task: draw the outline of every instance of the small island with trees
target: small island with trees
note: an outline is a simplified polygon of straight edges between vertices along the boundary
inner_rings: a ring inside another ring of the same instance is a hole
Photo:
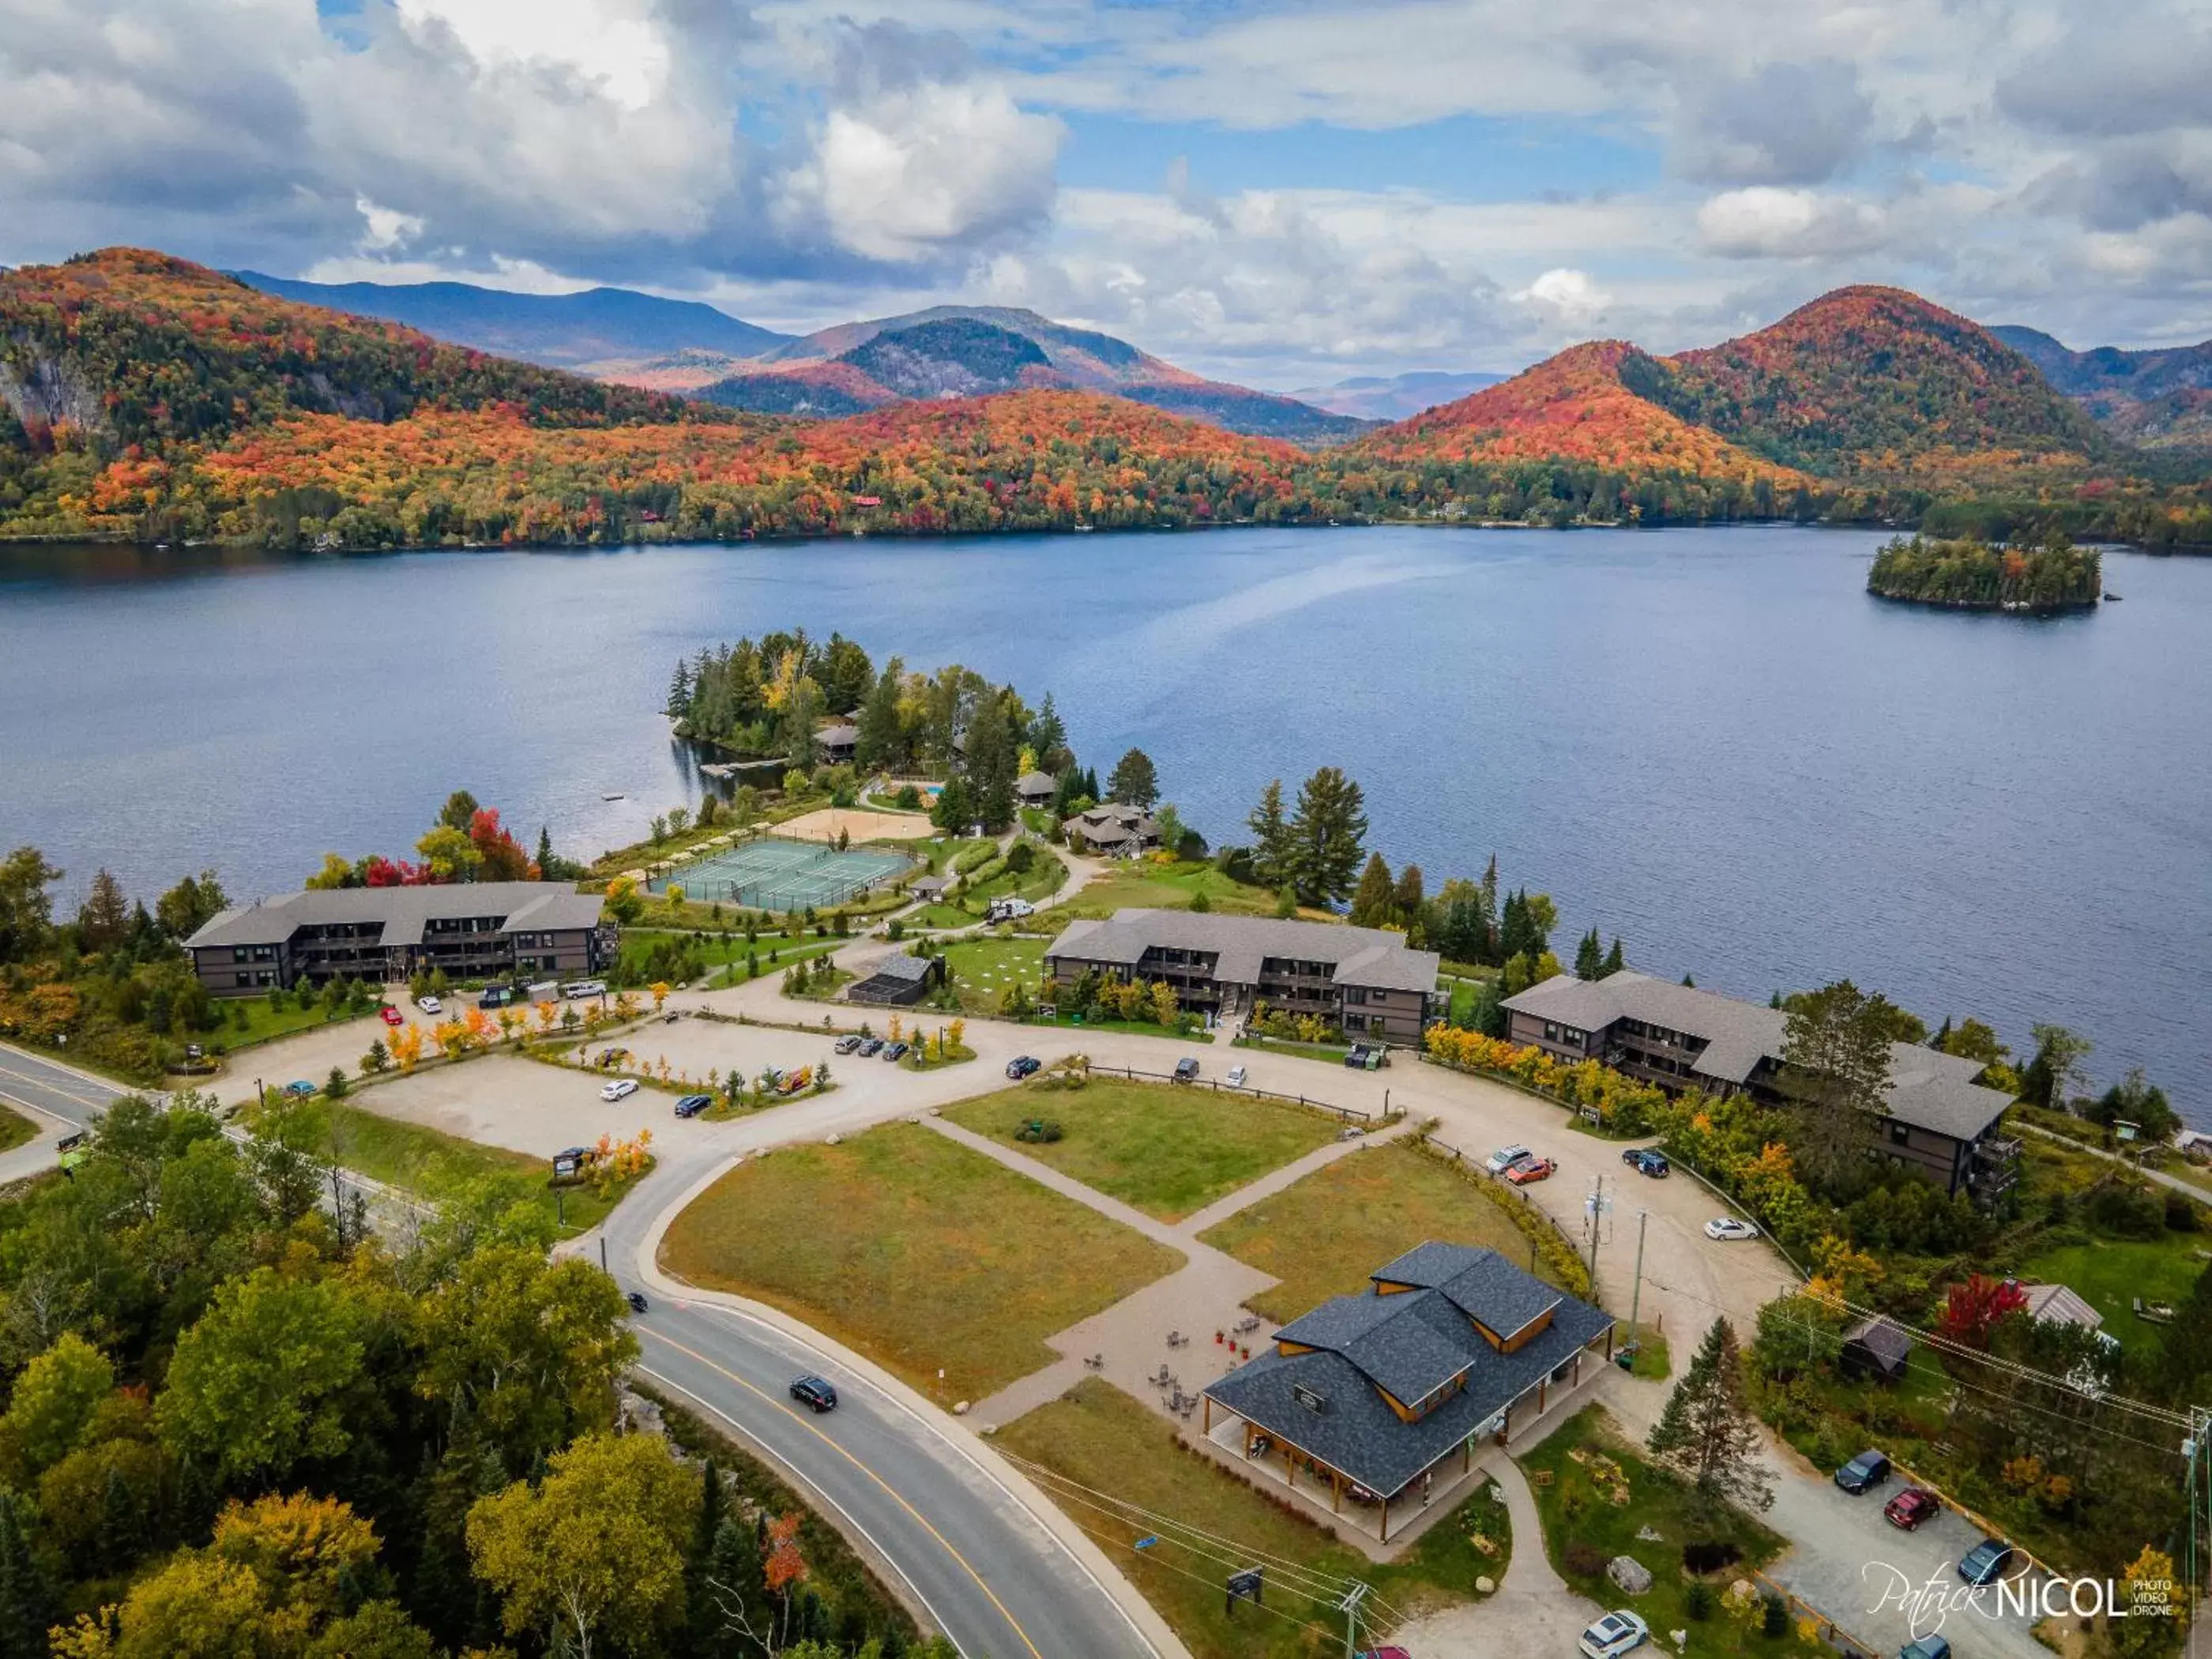
[[[2100,556],[2096,550],[2075,547],[2061,534],[2038,544],[1996,544],[1975,539],[1931,539],[1917,535],[1893,539],[1879,550],[1869,571],[1868,592],[1885,599],[1937,606],[2044,614],[2097,606],[2101,595]]]

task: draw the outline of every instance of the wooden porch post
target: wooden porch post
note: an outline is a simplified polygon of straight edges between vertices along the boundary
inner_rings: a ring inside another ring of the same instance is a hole
[[[1538,1395],[1537,1413],[1541,1416],[1546,1407],[1548,1377],[1548,1374],[1544,1377],[1540,1379],[1538,1389]]]
[[[1580,1372],[1580,1352],[1578,1349],[1573,1358],[1570,1384],[1571,1388],[1578,1385]]]
[[[1462,1474],[1465,1475],[1471,1468],[1472,1452],[1470,1438],[1462,1442]]]
[[[1340,1509],[1342,1489],[1342,1478],[1340,1473],[1332,1469],[1331,1474],[1332,1498],[1332,1513],[1340,1513]]]
[[[1615,1327],[1609,1323],[1606,1328],[1605,1336],[1607,1358],[1609,1363],[1613,1358],[1613,1340]]]
[[[1388,1541],[1388,1525],[1389,1499],[1386,1495],[1381,1498],[1381,1525],[1380,1541],[1386,1545]]]
[[[1202,1396],[1204,1409],[1202,1418],[1202,1433],[1210,1437],[1211,1396]]]

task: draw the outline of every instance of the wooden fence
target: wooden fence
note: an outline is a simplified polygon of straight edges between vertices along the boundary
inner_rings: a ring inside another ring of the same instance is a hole
[[[1158,1073],[1125,1066],[1093,1066],[1088,1069],[1091,1076],[1121,1076],[1128,1079],[1164,1082],[1193,1088],[1208,1087],[1214,1092],[1270,1100],[1333,1115],[1343,1122],[1371,1125],[1376,1121],[1376,1114],[1304,1096],[1279,1093],[1247,1085],[1227,1085],[1218,1079],[1200,1078],[1183,1082],[1170,1074]]]

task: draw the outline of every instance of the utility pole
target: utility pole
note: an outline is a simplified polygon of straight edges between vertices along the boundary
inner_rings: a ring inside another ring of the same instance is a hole
[[[1337,1604],[1337,1609],[1346,1615],[1345,1659],[1355,1659],[1358,1646],[1358,1630],[1361,1604],[1370,1593],[1370,1587],[1364,1582],[1353,1582]]]
[[[1594,1289],[1596,1279],[1596,1258],[1604,1201],[1603,1195],[1604,1176],[1601,1174],[1595,1177],[1592,1195],[1589,1200],[1589,1245],[1588,1267],[1590,1283]]]
[[[1644,1258],[1646,1226],[1648,1220],[1648,1210],[1639,1210],[1638,1242],[1635,1262],[1635,1276],[1632,1296],[1631,1328],[1631,1341],[1638,1340],[1638,1316],[1640,1310],[1641,1269]]]

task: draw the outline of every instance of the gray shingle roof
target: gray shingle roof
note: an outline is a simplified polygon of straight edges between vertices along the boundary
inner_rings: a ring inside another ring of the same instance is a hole
[[[1056,792],[1057,783],[1054,777],[1041,772],[1030,772],[1021,775],[1015,781],[1016,794],[1025,800],[1048,799]]]
[[[1417,1247],[1370,1276],[1377,1285],[1410,1285],[1438,1291],[1465,1314],[1504,1339],[1510,1339],[1547,1310],[1560,1305],[1565,1293],[1513,1266],[1495,1250],[1431,1241]]]
[[[389,945],[418,943],[430,921],[495,918],[502,933],[580,930],[599,925],[605,902],[599,895],[580,893],[566,884],[514,882],[302,890],[221,912],[185,942],[187,949],[283,944],[301,927],[345,924],[382,924],[380,943]]]
[[[1279,1332],[1279,1341],[1308,1345],[1314,1351],[1287,1355],[1277,1348],[1233,1370],[1204,1391],[1222,1407],[1380,1494],[1393,1495],[1613,1323],[1610,1315],[1535,1281],[1536,1290],[1512,1297],[1516,1306],[1543,1301],[1554,1308],[1551,1325],[1512,1353],[1494,1350],[1468,1322],[1458,1302],[1443,1288],[1334,1298]],[[1443,1270],[1455,1282],[1479,1272],[1496,1295],[1507,1297],[1506,1275],[1528,1278],[1493,1252],[1434,1243],[1422,1246],[1376,1277]],[[1411,1405],[1464,1371],[1464,1389],[1412,1424],[1401,1419],[1378,1389]]]
[[[1177,949],[1214,956],[1213,977],[1221,983],[1256,984],[1267,957],[1330,963],[1334,984],[1374,989],[1431,992],[1435,987],[1440,960],[1437,953],[1409,950],[1402,933],[1321,922],[1131,907],[1104,921],[1071,924],[1048,950],[1046,957],[1134,968],[1147,949]]]
[[[1505,1000],[1506,1010],[1598,1032],[1620,1019],[1632,1018],[1706,1041],[1707,1046],[1691,1064],[1695,1075],[1739,1086],[1748,1080],[1764,1060],[1780,1065],[1788,1026],[1784,1012],[1624,970],[1595,981],[1560,975]],[[1886,1107],[1888,1115],[1907,1124],[1966,1141],[1981,1137],[2011,1103],[2003,1093],[1976,1085],[1982,1064],[1917,1044],[1891,1044],[1891,1077]]]

